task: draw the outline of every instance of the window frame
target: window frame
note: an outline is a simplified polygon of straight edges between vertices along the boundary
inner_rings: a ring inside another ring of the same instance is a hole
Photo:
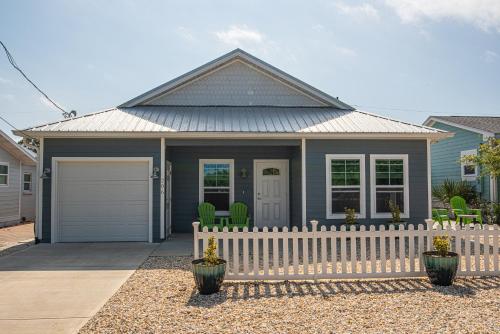
[[[9,162],[0,162],[0,165],[8,167],[7,168],[7,174],[0,174],[0,175],[4,176],[5,175],[7,177],[6,184],[0,184],[0,187],[9,187],[10,179],[10,166]]]
[[[204,203],[204,164],[229,164],[229,206],[234,203],[234,159],[199,159],[199,204]],[[229,210],[225,211],[216,211],[216,215],[221,216],[225,215],[229,215]]]
[[[340,189],[345,188],[353,188],[360,187],[360,214],[356,213],[356,218],[361,219],[366,219],[366,189],[365,154],[325,154],[326,174],[326,219],[345,219],[345,213],[332,213],[332,196],[331,192],[332,188],[336,188]],[[332,185],[331,174],[331,164],[332,160],[360,160],[360,186],[336,186]]]
[[[464,181],[474,181],[477,179],[478,175],[478,168],[477,164],[466,164],[461,161],[460,162],[461,174],[461,179]],[[470,155],[477,155],[477,149],[471,149],[469,150],[464,150],[460,152],[460,159],[461,160],[463,156]],[[466,166],[474,166],[474,174],[465,174],[464,171],[464,167]]]
[[[370,157],[370,204],[371,218],[391,218],[391,213],[389,212],[384,213],[376,212],[376,193],[377,187],[386,188],[398,188],[402,186],[383,185],[377,186],[376,183],[376,160],[403,160],[403,185],[404,207],[401,211],[401,218],[410,218],[409,182],[409,173],[408,154],[372,154]]]
[[[24,194],[32,194],[33,192],[33,173],[31,172],[23,172],[23,187],[22,189]],[[25,184],[29,182],[25,181],[25,177],[26,175],[30,175],[30,179],[29,184],[30,185],[29,190],[25,190],[24,187]]]

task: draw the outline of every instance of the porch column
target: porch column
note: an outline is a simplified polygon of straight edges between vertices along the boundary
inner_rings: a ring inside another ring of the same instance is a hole
[[[427,138],[427,176],[428,180],[427,184],[428,200],[428,218],[430,219],[432,216],[432,194],[431,179],[432,175],[431,162],[431,140]]]
[[[44,138],[39,138],[39,148],[37,151],[37,166],[36,170],[37,194],[35,201],[35,219],[36,233],[35,237],[41,240],[42,238],[43,213],[43,181],[45,181],[41,178],[44,168],[43,164],[44,156]]]
[[[307,221],[306,204],[306,142],[305,138],[301,138],[301,180],[302,208],[302,225],[306,225]]]
[[[160,190],[160,238],[165,240],[165,138],[161,138],[160,153]]]

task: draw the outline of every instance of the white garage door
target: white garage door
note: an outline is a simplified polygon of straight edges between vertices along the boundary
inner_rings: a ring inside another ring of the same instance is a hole
[[[149,161],[59,161],[57,167],[57,193],[56,197],[57,209],[57,242],[112,241],[149,241]]]

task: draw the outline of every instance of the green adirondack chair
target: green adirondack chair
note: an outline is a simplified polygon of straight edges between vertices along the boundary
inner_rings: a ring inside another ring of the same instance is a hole
[[[209,228],[209,229],[213,229],[214,227],[218,227],[218,230],[221,231],[223,227],[223,223],[220,220],[220,218],[216,218],[215,213],[215,206],[210,203],[205,202],[200,204],[199,203],[198,210],[199,218],[201,228],[205,227],[205,226]]]
[[[432,211],[432,216],[433,220],[437,222],[443,227],[444,220],[445,221],[447,221],[449,225],[451,223],[450,220],[448,213],[448,210],[446,209],[433,208]]]
[[[459,196],[455,196],[450,199],[450,204],[453,212],[456,217],[457,223],[460,222],[467,224],[474,222],[474,218],[468,217],[463,216],[465,215],[475,215],[475,221],[481,224],[483,224],[482,220],[482,216],[481,209],[469,209],[466,204],[465,200]]]
[[[230,230],[235,227],[240,228],[249,227],[250,218],[248,216],[248,209],[247,205],[241,202],[234,202],[230,207],[230,216],[225,219],[225,224],[228,228]]]

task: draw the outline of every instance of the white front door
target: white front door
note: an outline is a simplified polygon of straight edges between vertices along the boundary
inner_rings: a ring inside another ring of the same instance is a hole
[[[255,186],[254,190],[255,204],[255,226],[260,227],[281,227],[288,226],[288,184],[289,180],[288,173],[288,160],[254,160],[254,172]]]

